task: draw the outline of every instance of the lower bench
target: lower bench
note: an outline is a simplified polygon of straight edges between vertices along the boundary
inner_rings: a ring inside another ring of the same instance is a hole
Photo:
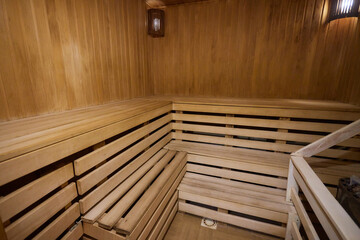
[[[98,239],[162,239],[178,209],[177,201],[178,197],[177,188],[186,171],[185,167],[186,163],[186,153],[162,149],[153,156],[127,178],[91,209],[82,217],[84,224],[84,233],[89,236]]]
[[[187,171],[178,188],[179,192],[179,211],[213,219],[225,223],[282,238],[286,238],[286,226],[289,220],[289,216],[296,212],[293,205],[285,200],[287,179],[288,158],[285,154],[265,152],[222,146],[180,141],[173,141],[164,147],[171,150],[188,151],[187,164]]]

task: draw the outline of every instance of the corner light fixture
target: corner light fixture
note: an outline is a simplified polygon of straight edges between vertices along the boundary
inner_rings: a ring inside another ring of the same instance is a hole
[[[360,0],[331,0],[330,11],[329,21],[331,21],[337,19],[351,17],[359,17],[359,12]]]

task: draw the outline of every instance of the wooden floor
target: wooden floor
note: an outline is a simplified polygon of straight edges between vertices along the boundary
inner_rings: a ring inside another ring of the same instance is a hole
[[[164,239],[167,240],[185,240],[189,239],[194,240],[214,240],[218,239],[225,240],[234,240],[232,239],[241,240],[250,240],[281,239],[274,237],[270,236],[243,229],[220,223],[219,222],[216,230],[209,229],[201,226],[201,218],[199,217],[184,213],[177,213]]]

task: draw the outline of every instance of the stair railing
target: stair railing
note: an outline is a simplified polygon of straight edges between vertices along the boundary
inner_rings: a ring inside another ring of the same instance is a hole
[[[309,239],[320,239],[307,212],[304,207],[298,193],[300,188],[327,235],[331,239],[342,239],[351,240],[360,239],[360,229],[344,209],[329,191],[304,158],[312,156],[360,133],[360,119],[312,143],[291,154],[289,166],[288,180],[286,198],[287,201],[292,201],[296,210],[296,214],[290,213],[288,222],[286,239],[302,239],[299,230],[300,221],[303,226],[306,234]]]

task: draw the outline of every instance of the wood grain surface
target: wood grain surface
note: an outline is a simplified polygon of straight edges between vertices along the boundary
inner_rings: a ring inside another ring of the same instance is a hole
[[[360,58],[360,22],[357,17],[328,22],[328,0],[261,0],[257,1],[243,0],[215,0],[195,3],[167,6],[165,17],[165,38],[153,39],[149,38],[149,52],[150,76],[154,84],[154,94],[159,95],[205,96],[219,97],[288,98],[336,100],[360,104],[360,84],[359,77],[360,67],[358,63]]]
[[[121,100],[148,95],[150,89],[147,74],[146,51],[145,2],[141,0],[125,0],[121,1],[113,0],[78,0],[74,1],[54,0],[0,0],[0,116],[0,120],[7,120],[60,111],[92,105],[97,105],[116,100]]]

